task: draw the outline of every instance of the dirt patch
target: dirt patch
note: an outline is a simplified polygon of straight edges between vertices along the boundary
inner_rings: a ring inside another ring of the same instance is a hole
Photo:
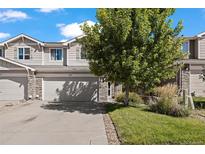
[[[193,117],[201,120],[205,122],[205,110],[193,110],[191,114],[191,117]]]

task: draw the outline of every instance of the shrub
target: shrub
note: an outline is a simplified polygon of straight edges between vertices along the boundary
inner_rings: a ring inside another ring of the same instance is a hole
[[[117,94],[117,95],[115,99],[116,102],[123,102],[124,100],[125,94],[124,93],[121,93]]]
[[[139,104],[144,103],[142,99],[137,93],[131,92],[129,94],[129,103],[132,105],[137,104],[135,103]],[[119,93],[116,97],[115,101],[116,99],[116,102],[123,102],[125,98],[125,93]]]
[[[193,97],[194,105],[197,109],[205,109],[205,97]]]
[[[159,97],[171,97],[169,98],[174,97],[177,95],[178,90],[177,85],[173,84],[166,84],[166,85],[154,88],[154,93]]]
[[[160,97],[158,101],[150,105],[150,110],[154,112],[164,114],[173,116],[178,117],[185,117],[189,115],[189,110],[187,109],[183,106],[179,104],[178,105],[177,97],[173,98],[167,97]]]

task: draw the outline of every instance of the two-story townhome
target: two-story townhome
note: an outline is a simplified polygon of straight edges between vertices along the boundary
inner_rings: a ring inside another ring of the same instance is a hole
[[[177,75],[178,81],[177,79],[179,87],[181,90],[185,89],[189,90],[187,91],[194,96],[205,96],[205,82],[202,75],[205,70],[205,32],[204,32],[192,37],[185,37],[186,42],[183,45],[183,51],[188,53],[188,58],[181,61],[184,65],[184,66],[179,72],[178,77]]]
[[[90,72],[88,61],[86,60],[86,56],[82,49],[80,44],[76,42],[76,37],[66,42],[43,42],[24,34],[21,34],[17,36],[0,43],[0,100],[20,100],[37,99],[49,101],[107,101],[116,95],[116,92],[121,90],[120,86],[115,85],[104,81],[100,77],[96,76]]]

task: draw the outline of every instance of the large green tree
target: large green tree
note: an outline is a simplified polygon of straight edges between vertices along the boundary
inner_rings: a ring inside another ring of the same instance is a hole
[[[183,40],[182,38],[178,36],[183,27],[181,22],[174,28],[172,24],[172,20],[168,18],[174,13],[175,9],[97,9],[96,17],[98,21],[94,26],[90,26],[86,23],[81,27],[85,34],[85,37],[80,40],[87,54],[89,61],[91,70],[94,74],[105,77],[107,80],[121,83],[125,86],[126,96],[124,103],[128,106],[128,99],[130,88],[135,87],[139,88],[145,91],[149,90],[158,84],[163,80],[169,79],[176,75],[177,67],[173,65],[175,60],[179,60],[182,56],[181,47]]]

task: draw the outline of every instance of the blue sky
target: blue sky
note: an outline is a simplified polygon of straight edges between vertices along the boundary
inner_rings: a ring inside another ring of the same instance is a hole
[[[97,9],[0,9],[0,41],[2,41],[19,34],[24,33],[29,35],[42,41],[61,41],[69,39],[81,33],[79,26],[82,23],[87,20],[89,24],[93,24],[96,20],[95,15]],[[192,36],[197,34],[205,30],[205,9],[176,9],[175,14],[171,17],[174,21],[174,26],[179,20],[183,20],[184,30],[183,28],[182,34],[185,36]]]

